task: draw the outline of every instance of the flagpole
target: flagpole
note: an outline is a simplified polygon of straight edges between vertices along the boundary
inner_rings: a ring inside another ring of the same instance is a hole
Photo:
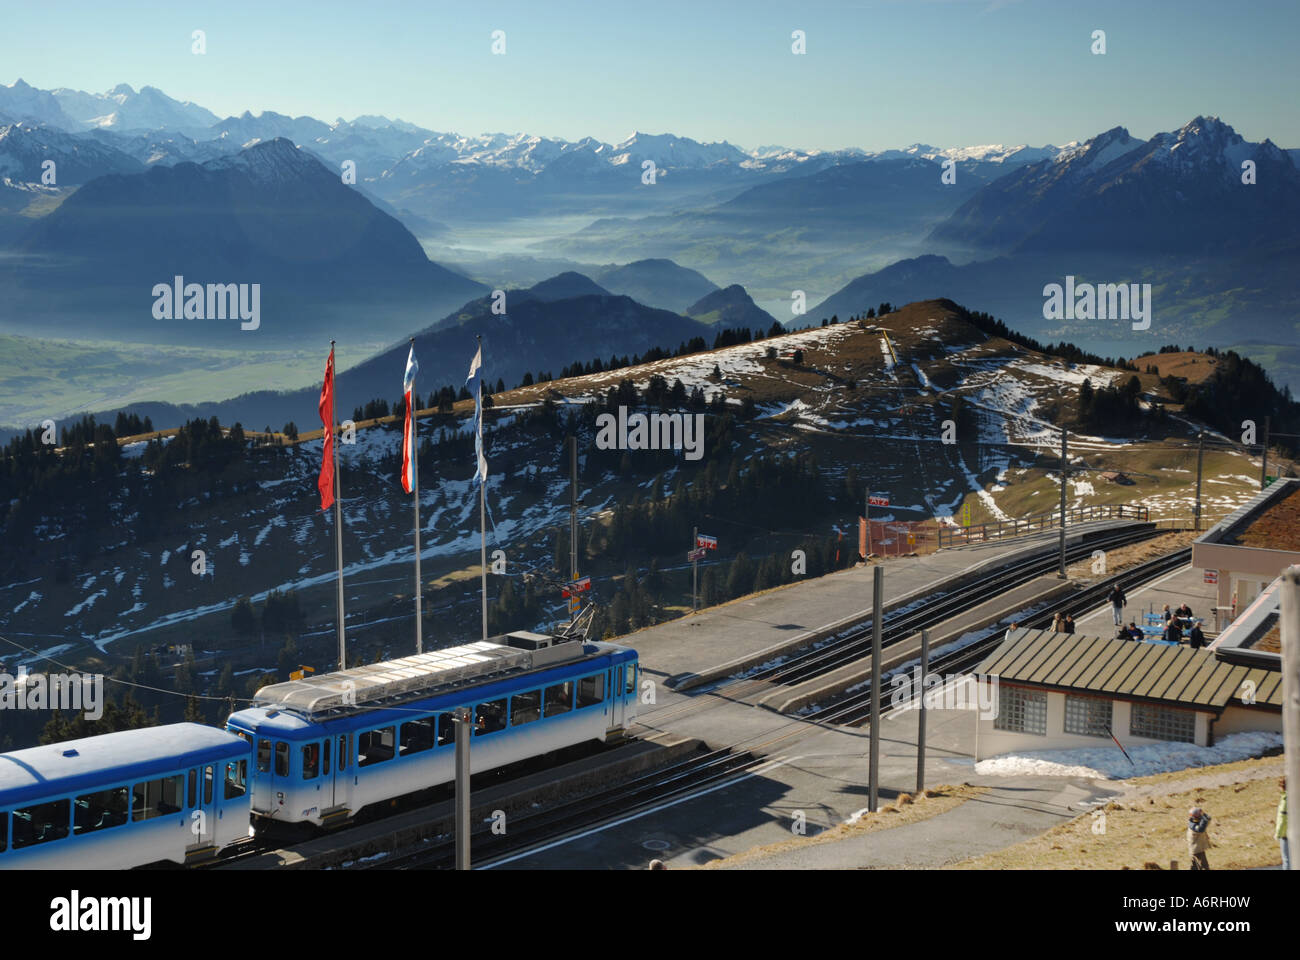
[[[338,461],[338,440],[335,429],[335,410],[337,386],[335,373],[332,369],[331,374],[335,381],[331,386],[330,411],[330,421],[331,447],[333,459],[337,576],[337,628],[339,647],[339,670],[346,669],[343,563],[341,532],[341,482]],[[331,340],[331,358],[334,354],[335,341]]]
[[[422,593],[420,536],[420,523],[418,473],[418,418],[416,409],[411,409],[409,413],[411,420],[411,433],[410,440],[413,477],[415,569],[415,600],[416,642],[417,654],[422,653]],[[411,394],[411,406],[416,407],[415,401],[416,393],[413,384]],[[413,336],[410,341],[412,352],[414,340]]]
[[[486,642],[488,637],[487,614],[487,575],[485,525],[485,479],[482,468],[483,455],[482,450],[482,385],[483,377],[481,369],[478,373],[477,422],[479,462],[474,465],[479,475],[480,497],[481,570],[482,639]],[[477,337],[479,353],[481,359],[481,337]]]

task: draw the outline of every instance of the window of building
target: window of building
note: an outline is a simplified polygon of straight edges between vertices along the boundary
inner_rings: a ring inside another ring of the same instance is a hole
[[[229,800],[243,796],[246,792],[247,760],[231,761],[226,764],[224,790],[224,799]]]
[[[301,748],[302,756],[302,762],[303,780],[313,780],[319,775],[319,745],[315,743],[308,743]]]
[[[1066,733],[1107,738],[1111,736],[1112,708],[1112,701],[1106,698],[1066,695],[1064,729]]]
[[[17,849],[64,838],[69,834],[70,810],[70,800],[64,799],[35,805],[13,811],[13,847]]]
[[[540,718],[542,694],[541,689],[520,694],[516,694],[511,697],[511,724],[516,726],[534,721]]]
[[[434,743],[435,718],[431,716],[408,721],[401,725],[400,754],[402,756],[431,749]]]
[[[287,777],[289,774],[290,760],[290,752],[289,745],[285,742],[275,742],[275,775],[279,777]]]
[[[1131,707],[1130,734],[1160,741],[1195,742],[1195,711],[1134,702]]]
[[[605,694],[605,674],[602,673],[582,678],[577,683],[577,707],[582,708],[591,706],[603,702]]]
[[[566,682],[546,688],[544,696],[544,716],[548,718],[569,711],[573,709],[573,681]]]
[[[128,818],[129,790],[125,785],[77,797],[74,803],[73,813],[74,821],[73,832],[78,835],[125,824]]]
[[[263,738],[258,740],[257,749],[257,771],[260,773],[270,772],[271,765],[272,742],[268,739]]]
[[[999,685],[998,692],[998,713],[994,720],[995,729],[1042,735],[1046,735],[1047,699],[1046,693],[1013,686]]]
[[[498,732],[506,727],[506,698],[483,703],[478,705],[475,710],[475,734],[480,736]]]
[[[395,745],[395,726],[386,727],[359,733],[357,737],[357,765],[363,767],[386,761],[393,758]]]
[[[178,812],[182,809],[183,778],[179,775],[134,784],[132,792],[132,805],[131,812],[133,822],[138,822]]]

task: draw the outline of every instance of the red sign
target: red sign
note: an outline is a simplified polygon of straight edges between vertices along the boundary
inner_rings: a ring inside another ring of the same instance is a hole
[[[1218,570],[1210,570],[1208,569],[1204,571],[1204,583],[1209,584],[1218,584]]]
[[[687,562],[695,562],[704,559],[707,553],[707,551],[703,548],[698,548],[687,553]]]
[[[697,535],[696,542],[697,547],[707,549],[716,550],[718,546],[718,541],[716,537],[701,534]]]
[[[567,598],[575,595],[580,592],[589,591],[591,587],[591,578],[587,576],[566,585],[562,590],[562,597]]]
[[[868,497],[869,505],[878,506],[889,506],[890,502],[888,495],[872,495]]]

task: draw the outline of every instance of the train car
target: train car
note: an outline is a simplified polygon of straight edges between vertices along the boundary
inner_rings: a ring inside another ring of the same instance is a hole
[[[250,828],[248,778],[252,750],[247,742],[220,729],[189,722],[113,733],[0,754],[0,869],[97,869],[126,868],[164,861],[182,864],[209,857],[236,839],[248,837]]]
[[[482,772],[584,742],[620,736],[636,714],[637,652],[617,645],[518,632],[492,642],[478,642],[262,688],[255,696],[254,706],[231,714],[226,729],[248,741],[256,757],[251,783],[253,820],[332,826],[347,820],[366,806],[454,780],[455,708],[472,710],[471,772]]]

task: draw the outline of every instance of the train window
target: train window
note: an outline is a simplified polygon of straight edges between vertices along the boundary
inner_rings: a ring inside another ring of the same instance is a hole
[[[327,737],[323,742],[322,761],[322,771],[323,775],[329,775],[330,769],[331,739]]]
[[[192,769],[188,772],[187,785],[188,806],[191,810],[196,806],[197,800],[197,769]]]
[[[132,810],[132,821],[138,822],[178,812],[182,809],[183,788],[181,775],[177,775],[156,780],[137,783],[133,787]]]
[[[342,771],[346,769],[349,761],[349,754],[348,735],[339,735],[338,742],[338,770]]]
[[[204,768],[204,790],[203,803],[206,805],[211,804],[213,799],[213,792],[214,770],[213,766],[209,765]]]
[[[289,745],[284,742],[275,742],[275,775],[281,777],[287,777],[289,774],[290,760],[290,754]]]
[[[424,717],[401,724],[400,750],[399,755],[403,756],[428,750],[432,748],[434,744],[435,717]]]
[[[438,715],[438,724],[437,745],[442,746],[455,743],[456,731],[456,725],[452,713],[443,713]]]
[[[2,853],[7,849],[8,839],[9,816],[8,812],[0,812],[0,853]]]
[[[302,746],[302,766],[303,780],[315,779],[319,774],[319,744],[311,743]]]
[[[70,814],[70,800],[64,799],[35,805],[13,811],[13,847],[17,849],[64,838],[69,834]]]
[[[257,772],[262,773],[268,773],[271,769],[271,762],[272,744],[271,740],[264,738],[258,739],[257,750]]]
[[[129,791],[126,785],[81,796],[76,798],[73,810],[74,825],[73,832],[78,835],[125,824],[128,816]]]
[[[601,703],[604,699],[605,681],[605,674],[601,673],[579,679],[577,686],[577,707],[582,708]]]
[[[228,800],[240,797],[246,793],[247,765],[247,760],[227,762],[225,771],[224,794],[224,799]]]
[[[357,765],[363,767],[389,760],[394,756],[394,737],[395,731],[393,726],[359,733],[357,739]]]
[[[479,704],[475,710],[475,735],[484,735],[499,731],[506,727],[506,699],[502,699]]]
[[[573,681],[566,682],[546,688],[544,696],[544,716],[548,718],[569,711],[573,709]]]
[[[636,693],[636,675],[637,665],[634,663],[630,663],[625,666],[626,674],[626,680],[625,693],[631,695]]]
[[[516,694],[511,697],[511,724],[516,726],[540,719],[542,691],[538,690],[520,694]]]

